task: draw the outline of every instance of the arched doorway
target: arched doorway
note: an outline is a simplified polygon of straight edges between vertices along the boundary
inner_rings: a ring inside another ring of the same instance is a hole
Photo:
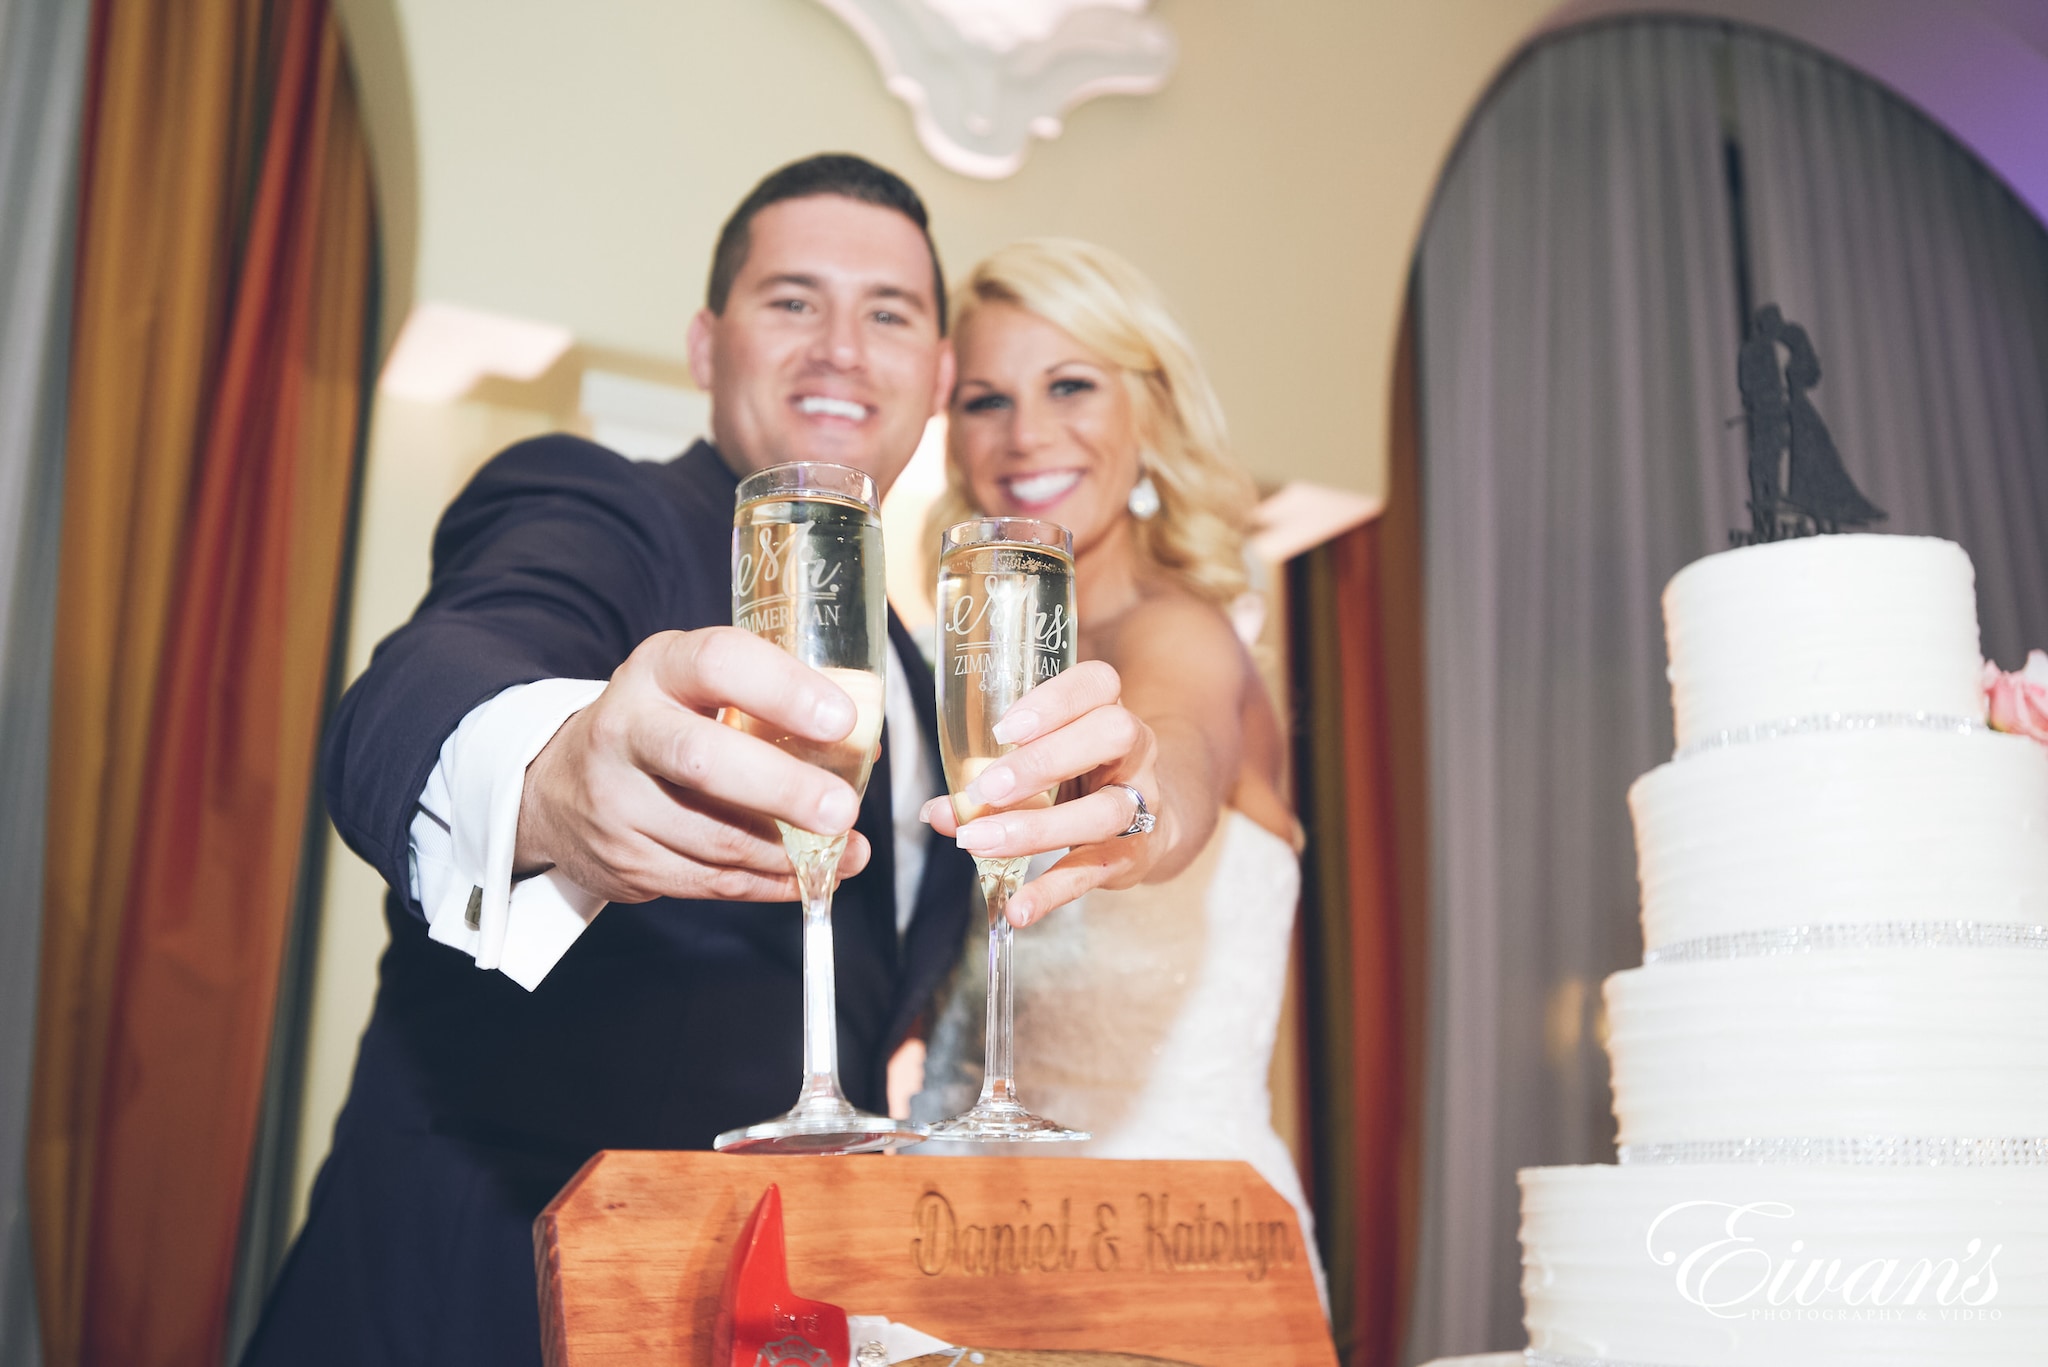
[[[1599,982],[1640,959],[1626,785],[1671,752],[1657,593],[1668,576],[1746,522],[1734,359],[1749,308],[1773,300],[1811,332],[1825,369],[1816,397],[1857,479],[1891,515],[1882,530],[1951,537],[1977,559],[1987,653],[2011,667],[2028,645],[2048,643],[2047,563],[2033,531],[2047,521],[2048,234],[2005,182],[1921,112],[1855,69],[1782,37],[1725,23],[1637,18],[1568,29],[1538,43],[1496,83],[1449,162],[1418,253],[1415,295],[1431,737],[1432,913],[1431,1094],[1418,1282],[1408,1359],[1520,1343],[1513,1170],[1526,1164],[1611,1161]]]

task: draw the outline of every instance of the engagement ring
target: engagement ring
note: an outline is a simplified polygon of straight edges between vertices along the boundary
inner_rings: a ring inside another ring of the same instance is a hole
[[[1129,794],[1135,805],[1135,813],[1128,828],[1118,833],[1118,838],[1149,834],[1155,828],[1156,818],[1150,811],[1143,795],[1137,788],[1127,783],[1111,782],[1102,786],[1119,788]]]

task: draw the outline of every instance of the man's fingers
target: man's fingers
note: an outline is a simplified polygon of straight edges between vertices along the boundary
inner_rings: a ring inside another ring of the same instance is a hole
[[[1120,678],[1115,669],[1104,661],[1085,661],[1036,686],[1020,697],[993,729],[994,738],[1004,744],[1022,744],[1068,724],[1092,710],[1116,703],[1120,697]]]
[[[709,713],[727,707],[737,708],[776,731],[818,741],[834,741],[846,736],[857,722],[857,708],[844,690],[773,643],[734,627],[715,627],[654,637],[642,648],[649,651],[654,680],[662,692],[691,710]]]
[[[714,868],[741,868],[772,876],[787,874],[790,866],[773,820],[657,780],[661,790],[670,800],[666,808],[650,815],[645,834],[664,849]]]
[[[664,819],[651,825],[648,835],[666,850],[712,868],[740,868],[775,877],[790,876],[790,861],[779,830],[771,819],[662,784],[675,805]],[[866,839],[856,832],[848,832],[848,852],[842,858],[839,877],[848,878],[865,866],[870,853]]]
[[[960,847],[980,857],[1022,857],[1047,850],[1083,847],[1115,838],[1130,827],[1134,813],[1134,802],[1121,787],[1109,787],[1051,808],[1016,810],[980,817],[959,828],[956,840]]]
[[[766,871],[717,865],[665,847],[648,838],[642,851],[629,862],[635,866],[622,885],[612,890],[611,901],[640,902],[663,896],[680,899],[774,903],[796,901],[800,894],[794,875],[779,848],[780,868]],[[837,872],[842,881],[860,872],[871,859],[871,847],[861,834],[851,832]]]
[[[984,770],[964,792],[970,811],[985,807],[1005,807],[1111,764],[1128,770],[1131,766],[1122,764],[1139,745],[1145,734],[1137,718],[1119,705],[1102,705],[1039,739],[1020,746]]]
[[[758,738],[683,709],[641,709],[628,722],[627,751],[636,767],[690,793],[699,793],[716,802],[777,818],[805,830],[831,834],[850,829],[858,813],[858,801],[850,785],[819,768],[786,754]]]
[[[837,875],[842,882],[864,869],[871,858],[871,847],[865,837],[857,832],[850,832],[846,848],[842,855]]]
[[[849,832],[860,805],[849,783],[777,746],[832,752],[849,748],[847,737],[861,714],[847,691],[775,647],[743,632],[720,628],[691,633],[671,632],[650,637],[616,673],[602,698],[570,719],[529,768],[521,806],[518,863],[525,869],[554,865],[587,890],[624,903],[660,897],[738,901],[792,901],[798,892],[774,821],[830,835]],[[881,681],[863,673],[854,692],[875,715],[865,743],[872,745],[880,725]],[[868,842],[850,833],[840,872],[849,877],[868,864]],[[777,743],[704,715],[726,706]]]

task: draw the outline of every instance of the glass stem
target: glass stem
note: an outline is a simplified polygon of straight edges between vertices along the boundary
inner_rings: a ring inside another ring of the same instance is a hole
[[[1005,913],[1010,898],[1021,884],[1029,860],[1019,858],[975,860],[987,911],[989,930],[985,1073],[979,1104],[1018,1107],[1014,1078],[1013,1033],[1014,996],[1013,947],[1015,929]]]
[[[803,904],[802,968],[804,989],[803,1082],[796,1109],[802,1110],[819,1104],[845,1108],[837,1067],[836,972],[831,910],[837,867],[845,846],[845,836],[829,841],[808,837],[801,851],[787,841]]]

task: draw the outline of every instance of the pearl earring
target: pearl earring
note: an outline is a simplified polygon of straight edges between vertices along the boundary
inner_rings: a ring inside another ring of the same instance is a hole
[[[1142,521],[1149,520],[1159,513],[1161,506],[1160,495],[1149,473],[1142,473],[1132,488],[1127,500],[1127,507],[1132,516]]]

